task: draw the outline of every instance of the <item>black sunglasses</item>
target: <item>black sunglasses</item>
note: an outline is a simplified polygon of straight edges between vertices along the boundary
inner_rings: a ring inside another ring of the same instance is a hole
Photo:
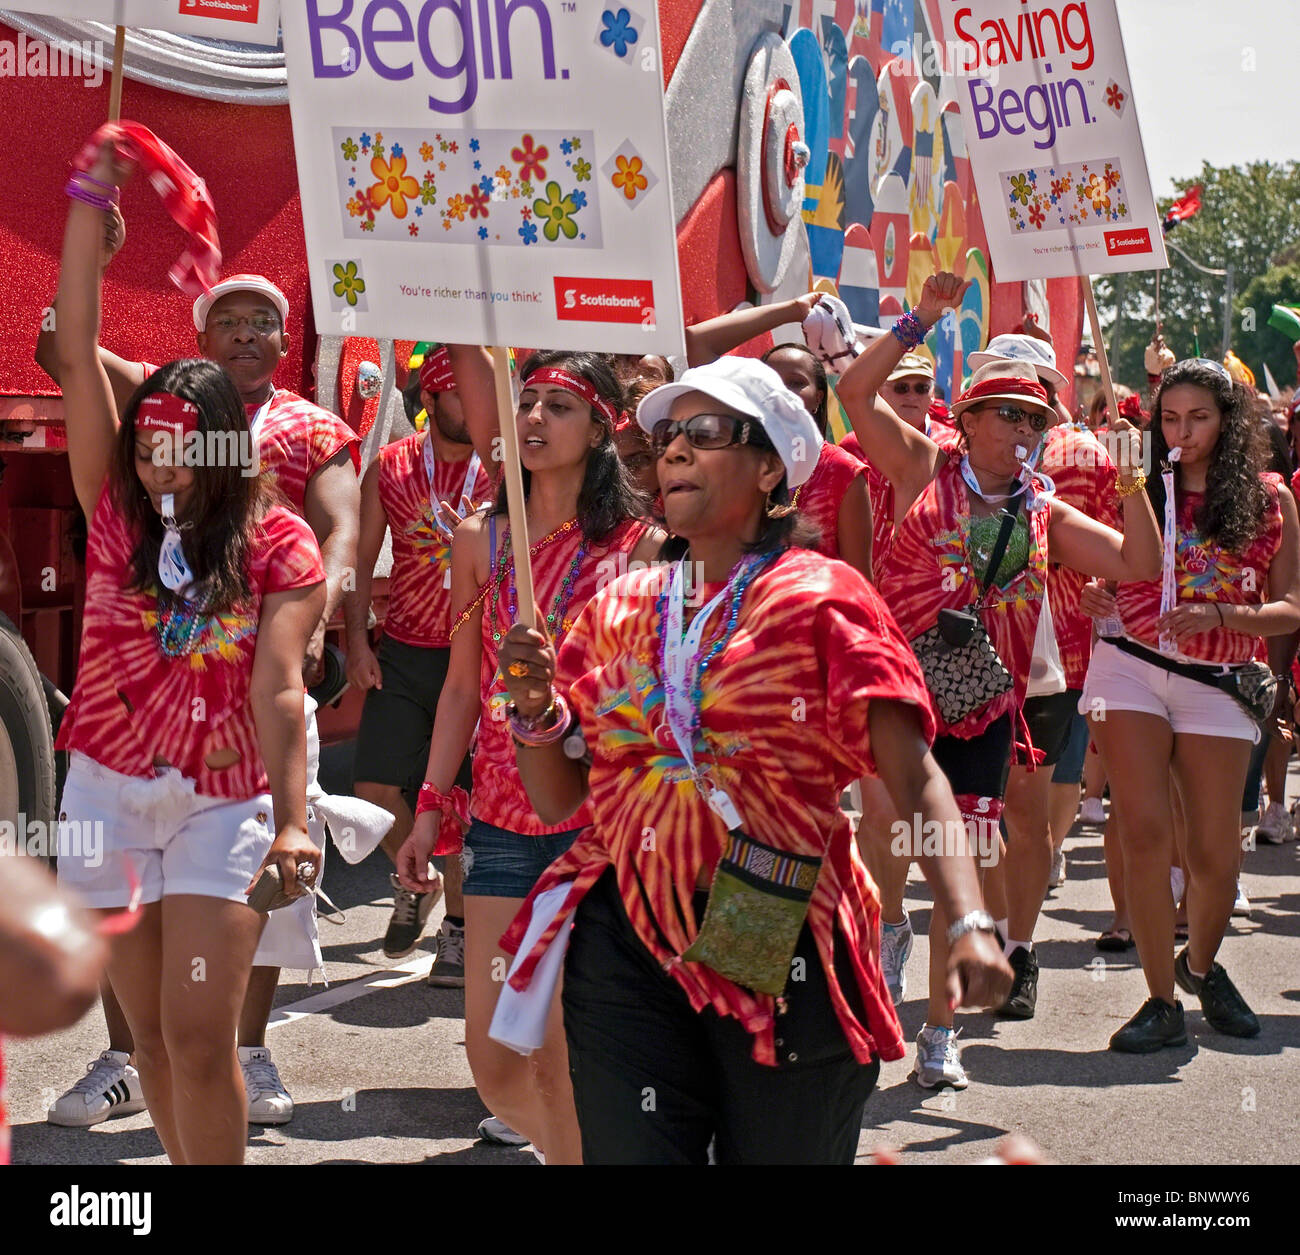
[[[1046,430],[1049,421],[1048,416],[1038,411],[1030,411],[1013,405],[1003,404],[996,407],[981,407],[986,410],[991,409],[1001,419],[1009,424],[1016,425],[1027,422],[1033,431],[1040,433]]]
[[[716,449],[738,444],[755,444],[766,443],[760,426],[751,420],[729,415],[702,413],[680,422],[669,419],[662,419],[656,422],[650,434],[652,447],[656,456],[660,458],[679,434],[684,434],[692,447],[702,449]]]
[[[933,386],[932,382],[918,382],[913,385],[901,380],[894,382],[891,386],[893,392],[897,395],[902,396],[913,391],[917,396],[925,396],[932,392]]]

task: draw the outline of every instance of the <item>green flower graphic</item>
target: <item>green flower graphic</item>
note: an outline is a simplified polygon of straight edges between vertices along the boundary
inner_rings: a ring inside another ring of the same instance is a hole
[[[571,196],[563,196],[559,183],[549,182],[545,189],[546,200],[536,199],[533,204],[533,211],[539,220],[544,221],[543,234],[548,241],[555,241],[562,230],[567,239],[574,239],[579,231],[572,217],[578,210]]]
[[[591,164],[585,159],[580,159],[573,164],[573,170],[575,178],[579,181],[589,181],[591,173]]]
[[[1023,205],[1028,205],[1032,195],[1033,191],[1029,181],[1025,175],[1019,174],[1013,177],[1011,183],[1011,194],[1013,199]]]
[[[334,276],[337,281],[333,286],[334,294],[345,299],[349,305],[356,306],[358,294],[365,293],[365,281],[358,276],[356,261],[349,261],[345,264],[336,262],[332,267]]]
[[[357,160],[358,150],[357,143],[351,138],[347,138],[341,145],[342,152],[346,160],[351,162]]]

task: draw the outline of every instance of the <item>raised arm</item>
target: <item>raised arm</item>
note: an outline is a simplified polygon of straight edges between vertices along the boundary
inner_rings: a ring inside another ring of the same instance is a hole
[[[92,517],[107,476],[118,431],[115,400],[110,381],[99,357],[97,342],[100,323],[101,285],[100,261],[105,231],[105,212],[76,200],[70,200],[61,261],[54,345],[64,397],[70,467],[77,498],[88,520]],[[89,176],[112,186],[124,182],[130,170],[114,159],[112,144],[105,144]]]
[[[803,322],[821,297],[821,293],[811,292],[798,298],[770,305],[734,311],[686,328],[687,362],[690,367],[707,364],[757,336],[787,324]]]
[[[468,432],[483,465],[493,476],[502,459],[498,443],[501,418],[497,408],[493,360],[487,349],[477,346],[447,344],[447,348]]]

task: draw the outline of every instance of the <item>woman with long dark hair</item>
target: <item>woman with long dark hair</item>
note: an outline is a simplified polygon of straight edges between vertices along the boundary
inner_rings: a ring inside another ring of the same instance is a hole
[[[471,1069],[485,1106],[554,1163],[578,1163],[580,1154],[558,999],[546,1043],[530,1057],[523,1057],[488,1039],[505,962],[497,941],[545,868],[568,848],[589,819],[585,812],[557,825],[536,815],[515,767],[505,712],[508,695],[498,659],[498,645],[518,617],[514,557],[503,485],[494,510],[471,517],[457,528],[452,545],[453,635],[447,680],[441,693],[414,827],[398,855],[398,873],[408,890],[429,892],[428,858],[460,849],[458,814],[469,827],[464,835],[466,947],[466,1045]],[[548,351],[534,354],[523,364],[516,427],[523,471],[535,602],[548,633],[563,640],[587,601],[635,560],[652,560],[663,538],[641,518],[645,505],[620,462],[613,437],[624,394],[605,357],[591,353]],[[482,350],[451,345],[452,362],[467,424],[478,445],[498,421],[491,366]],[[476,727],[472,800],[467,811],[452,785]]]
[[[206,359],[171,362],[144,380],[117,420],[112,391],[96,349],[100,309],[99,253],[105,230],[105,192],[126,178],[108,144],[87,176],[74,176],[61,270],[56,334],[74,487],[88,524],[85,614],[77,680],[57,743],[71,755],[60,817],[72,824],[102,824],[102,858],[60,857],[59,877],[105,914],[139,903],[137,926],[113,940],[108,977],[130,1024],[144,1096],[162,1144],[173,1163],[240,1163],[247,1134],[247,1101],[235,1050],[236,1026],[264,916],[250,910],[246,896],[265,866],[275,865],[287,894],[298,895],[315,879],[320,853],[307,834],[302,657],[325,602],[320,550],[306,522],[271,500],[257,475],[258,461],[243,403],[226,371]]]
[[[879,907],[838,802],[843,785],[869,771],[880,772],[901,810],[942,826],[961,825],[952,796],[927,749],[934,722],[919,668],[880,597],[852,567],[808,549],[804,521],[785,507],[812,467],[801,453],[819,442],[811,417],[770,368],[745,358],[724,358],[689,372],[642,401],[637,419],[654,441],[671,540],[664,550],[671,568],[629,573],[591,602],[557,653],[548,633],[515,626],[503,645],[520,773],[540,814],[554,820],[589,812],[594,824],[545,875],[505,940],[519,949],[533,909],[554,891],[565,900],[537,945],[572,934],[565,962],[563,1002],[586,1163],[706,1163],[711,1141],[717,1163],[852,1163],[880,1060],[901,1057],[903,1041],[879,968]],[[1010,984],[968,861],[933,856],[921,862],[956,926],[946,985],[954,1001],[998,1001]],[[688,561],[700,570],[707,604],[687,605],[684,568]],[[513,987],[543,978],[534,947],[510,978]],[[571,743],[586,739],[590,768]]]
[[[1259,1022],[1215,958],[1232,912],[1239,864],[1239,803],[1252,747],[1260,736],[1256,721],[1226,689],[1253,679],[1246,670],[1266,637],[1272,658],[1300,624],[1300,540],[1295,503],[1277,476],[1263,471],[1264,453],[1249,394],[1217,362],[1192,358],[1166,370],[1154,401],[1150,435],[1155,463],[1170,467],[1174,500],[1168,501],[1163,473],[1147,481],[1151,506],[1165,520],[1164,579],[1121,583],[1113,601],[1125,634],[1097,643],[1081,703],[1107,766],[1122,851],[1129,918],[1151,997],[1109,1041],[1113,1050],[1143,1054],[1187,1042],[1182,1005],[1175,1000],[1174,985],[1199,996],[1206,1021],[1225,1035],[1248,1037],[1259,1033]],[[1169,782],[1178,789],[1184,817],[1182,863],[1187,879],[1188,945],[1174,957],[1174,906],[1169,889],[1173,825]],[[1273,669],[1284,672],[1287,660],[1279,655]]]

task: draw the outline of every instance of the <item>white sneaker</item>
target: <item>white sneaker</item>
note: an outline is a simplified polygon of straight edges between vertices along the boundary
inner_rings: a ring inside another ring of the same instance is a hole
[[[479,1123],[477,1130],[478,1135],[481,1139],[501,1145],[514,1146],[523,1146],[529,1144],[528,1139],[519,1134],[509,1127],[505,1122],[494,1116],[489,1116]]]
[[[1049,888],[1060,888],[1065,882],[1067,877],[1064,849],[1061,847],[1054,850],[1052,859],[1051,870],[1048,884]]]
[[[1081,823],[1092,825],[1103,825],[1106,821],[1106,815],[1103,800],[1099,797],[1088,796],[1083,799],[1080,808],[1078,818]]]
[[[1251,904],[1239,880],[1238,882],[1235,901],[1231,913],[1232,917],[1244,917],[1249,918],[1251,914]]]
[[[1290,814],[1282,803],[1270,802],[1264,815],[1255,830],[1256,841],[1268,844],[1280,845],[1296,839],[1296,835]]]
[[[961,1064],[956,1040],[957,1034],[952,1028],[927,1026],[922,1027],[917,1039],[917,1061],[912,1075],[919,1085],[925,1088],[942,1088],[965,1089],[970,1082]]]
[[[106,1050],[93,1062],[87,1066],[87,1073],[48,1108],[46,1118],[48,1124],[66,1127],[91,1127],[109,1118],[137,1113],[146,1110],[138,1071],[128,1062],[130,1055],[126,1052]]]
[[[909,914],[904,908],[904,920],[899,924],[893,925],[882,922],[881,935],[881,966],[891,998],[896,1008],[902,1004],[906,991],[905,966],[913,948],[914,936]]]
[[[238,1047],[238,1056],[248,1099],[248,1118],[250,1123],[265,1125],[284,1125],[292,1119],[294,1112],[294,1102],[284,1086],[267,1047]]]

